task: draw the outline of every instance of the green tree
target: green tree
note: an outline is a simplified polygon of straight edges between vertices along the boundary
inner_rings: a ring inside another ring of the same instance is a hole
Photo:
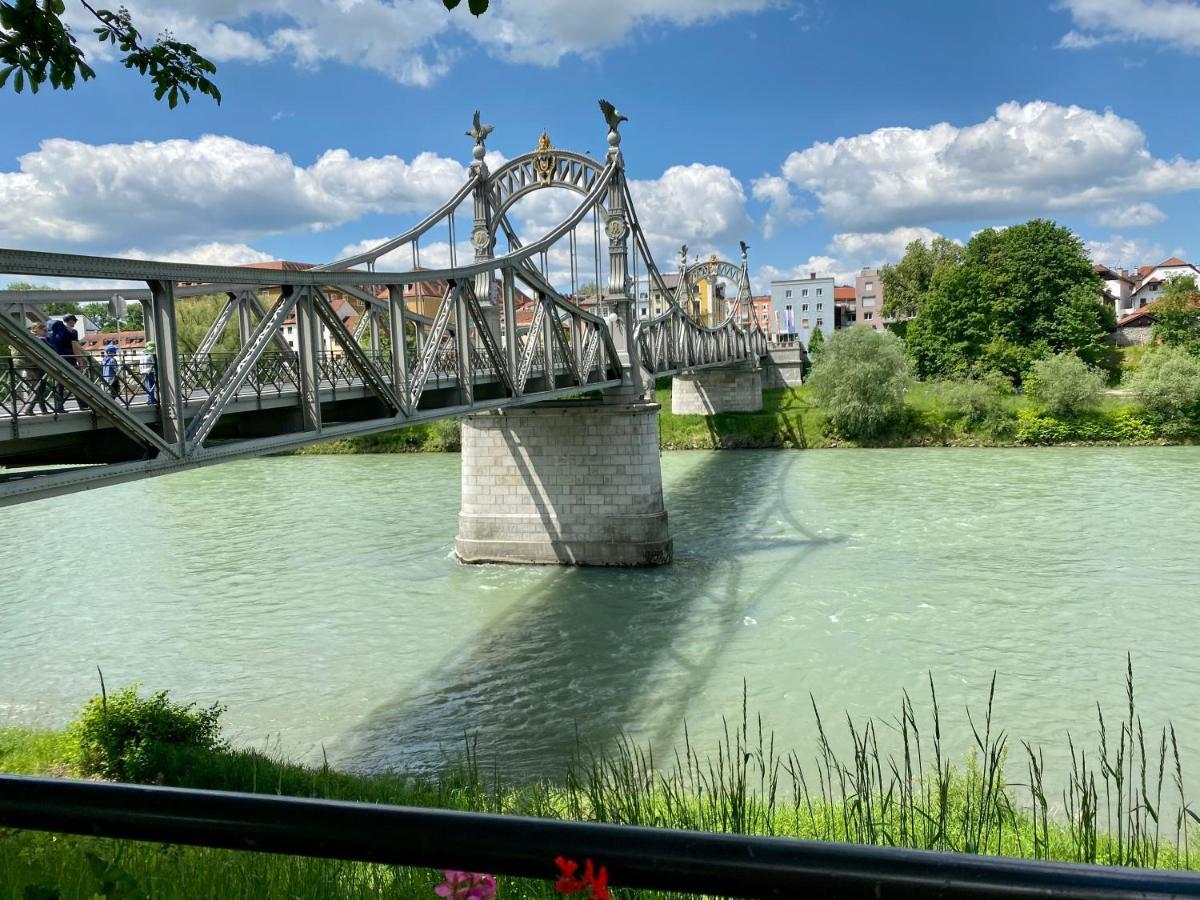
[[[1098,406],[1106,383],[1106,376],[1100,369],[1089,366],[1073,353],[1066,352],[1052,355],[1036,361],[1032,366],[1026,385],[1026,392],[1043,410],[1057,417],[1073,417]]]
[[[960,262],[947,261],[937,270],[906,333],[906,347],[918,373],[921,377],[962,375],[974,371],[997,371],[1019,381],[1036,359],[1057,352],[1072,352],[1091,364],[1107,359],[1106,337],[1115,322],[1100,300],[1101,284],[1078,238],[1070,230],[1046,220],[1034,220],[1002,230],[988,229],[977,233],[963,250]]]
[[[939,270],[960,265],[964,248],[948,238],[938,236],[928,246],[920,238],[909,243],[901,260],[896,264],[883,266],[878,273],[883,288],[884,302],[881,313],[885,317],[895,319],[907,319],[916,315]]]
[[[819,356],[823,349],[825,341],[821,328],[818,326],[811,333],[807,350],[810,357],[814,360]]]
[[[863,324],[836,332],[825,342],[822,353],[814,365],[809,383],[817,402],[826,410],[831,425],[838,433],[854,439],[870,438],[883,432],[899,420],[903,413],[905,396],[910,380],[910,371],[901,340],[889,332],[877,332]]]
[[[1138,369],[1130,378],[1129,384],[1144,407],[1169,422],[1196,421],[1200,416],[1200,359],[1182,347],[1174,346],[1154,347],[1145,354]]]
[[[73,90],[77,80],[88,81],[96,75],[63,19],[66,9],[65,0],[0,0],[0,88],[10,81],[17,94],[27,85],[34,94],[47,82],[55,89]],[[166,98],[170,108],[175,108],[179,100],[189,103],[192,91],[207,95],[220,104],[222,95],[209,76],[216,73],[216,65],[198,53],[193,45],[176,40],[170,32],[165,32],[152,44],[146,43],[123,5],[116,12],[95,8],[86,0],[80,0],[81,6],[100,23],[93,30],[101,43],[107,43],[122,53],[121,61],[126,68],[135,69],[153,83],[155,100]],[[468,10],[477,17],[489,8],[489,0],[468,0]],[[452,10],[460,5],[461,0],[442,0],[446,10]]]
[[[1154,322],[1152,333],[1154,339],[1164,345],[1183,348],[1192,353],[1200,353],[1200,293],[1192,276],[1175,277],[1168,281],[1162,297],[1153,304],[1152,311]]]
[[[176,303],[176,325],[179,350],[185,353],[191,353],[196,351],[224,306],[228,298],[221,294],[178,299]],[[239,337],[236,325],[230,322],[212,350],[216,353],[234,353],[238,351]]]

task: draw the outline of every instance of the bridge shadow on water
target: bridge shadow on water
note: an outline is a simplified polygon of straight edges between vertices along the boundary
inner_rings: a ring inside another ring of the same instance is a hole
[[[803,454],[766,452],[708,454],[668,487],[667,498],[675,535],[675,563],[658,569],[537,569],[537,586],[481,635],[472,623],[463,629],[473,636],[454,647],[420,679],[423,688],[384,700],[335,748],[338,758],[363,771],[416,771],[433,769],[462,754],[466,737],[477,738],[480,763],[516,780],[559,776],[578,744],[600,748],[624,733],[665,750],[710,680],[728,643],[741,633],[745,614],[787,574],[795,575],[809,554],[839,539],[816,536],[788,506],[782,489],[791,467],[802,464]]]

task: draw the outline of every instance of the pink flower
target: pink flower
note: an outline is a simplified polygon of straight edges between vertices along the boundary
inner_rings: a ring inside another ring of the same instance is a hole
[[[487,874],[450,870],[444,870],[445,882],[434,888],[435,894],[448,900],[495,900],[497,893],[496,878]]]

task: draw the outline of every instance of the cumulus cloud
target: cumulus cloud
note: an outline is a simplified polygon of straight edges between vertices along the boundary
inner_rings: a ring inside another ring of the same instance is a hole
[[[1154,204],[1146,202],[1142,202],[1126,206],[1116,206],[1100,210],[1092,216],[1092,220],[1095,224],[1105,227],[1115,229],[1119,228],[1144,227],[1160,223],[1166,220],[1166,214]]]
[[[716,251],[721,257],[729,257],[738,240],[747,238],[754,227],[746,211],[747,198],[741,182],[725,167],[695,163],[670,167],[656,180],[630,180],[630,189],[641,224],[653,254],[663,272],[669,269],[680,245],[687,242],[691,251],[705,254]]]
[[[1200,50],[1200,4],[1191,0],[1060,0],[1059,7],[1069,12],[1076,27],[1060,40],[1059,47],[1066,49],[1087,49],[1118,41],[1142,40],[1169,45],[1192,51]]]
[[[752,194],[755,199],[770,204],[763,220],[762,231],[765,238],[769,239],[775,236],[783,225],[802,223],[813,215],[811,210],[797,205],[797,201],[788,181],[780,176],[765,175],[752,183]]]
[[[272,255],[258,250],[244,243],[232,243],[210,242],[168,252],[152,254],[138,248],[133,248],[116,254],[121,257],[133,259],[152,259],[165,262],[188,263],[229,266],[266,262],[275,259]]]
[[[439,0],[295,0],[286,4],[271,0],[130,0],[126,3],[144,34],[156,34],[168,29],[215,60],[253,62],[284,58],[306,68],[332,62],[376,70],[402,83],[427,86],[446,74],[464,51],[463,38],[474,39],[497,58],[553,66],[566,55],[592,56],[652,27],[686,27],[739,14],[754,13],[777,4],[778,0],[547,0],[494,0],[487,15],[478,19],[461,10],[449,14]],[[93,22],[85,10],[69,7],[68,20],[98,59],[113,59],[112,49],[89,38]]]
[[[433,210],[466,181],[468,171],[461,163],[424,152],[407,161],[393,155],[358,159],[342,148],[327,151],[310,166],[299,166],[287,155],[267,146],[251,144],[229,137],[207,135],[197,139],[98,145],[60,139],[45,140],[38,149],[19,158],[19,172],[0,172],[0,244],[11,246],[39,245],[107,253],[133,245],[155,253],[203,242],[238,243],[277,233],[328,228],[370,213],[412,213]]]
[[[832,276],[838,284],[852,284],[856,274],[863,268],[877,268],[882,265],[899,261],[909,243],[917,239],[929,243],[941,234],[925,227],[900,227],[887,232],[845,232],[834,234],[823,254],[813,254],[805,261],[790,268],[781,268],[769,265],[760,267],[754,274],[752,282],[756,292],[768,290],[771,280],[806,277],[814,272],[820,277]]]
[[[822,213],[835,228],[851,231],[885,231],[898,227],[949,221],[972,221],[1096,211],[1137,198],[1200,189],[1200,162],[1178,158],[1167,160],[1152,157],[1140,126],[1109,111],[1100,112],[1036,100],[1027,104],[1005,103],[983,123],[960,127],[943,122],[924,129],[894,127],[814,145],[789,155],[781,172],[793,187],[816,196]]]
[[[1160,243],[1137,239],[1130,239],[1114,233],[1109,238],[1102,240],[1089,240],[1085,242],[1085,248],[1093,262],[1119,268],[1135,269],[1139,266],[1154,264],[1167,258],[1168,254]]]

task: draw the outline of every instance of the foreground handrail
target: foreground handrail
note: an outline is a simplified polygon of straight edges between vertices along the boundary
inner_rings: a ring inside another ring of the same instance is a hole
[[[1200,876],[1190,873],[1058,863],[847,844],[614,825],[262,795],[0,775],[0,826],[96,836],[432,868],[447,868],[552,880],[558,855],[607,865],[612,885],[733,897],[916,898],[1040,897],[1071,898],[1183,897],[1200,895]]]

